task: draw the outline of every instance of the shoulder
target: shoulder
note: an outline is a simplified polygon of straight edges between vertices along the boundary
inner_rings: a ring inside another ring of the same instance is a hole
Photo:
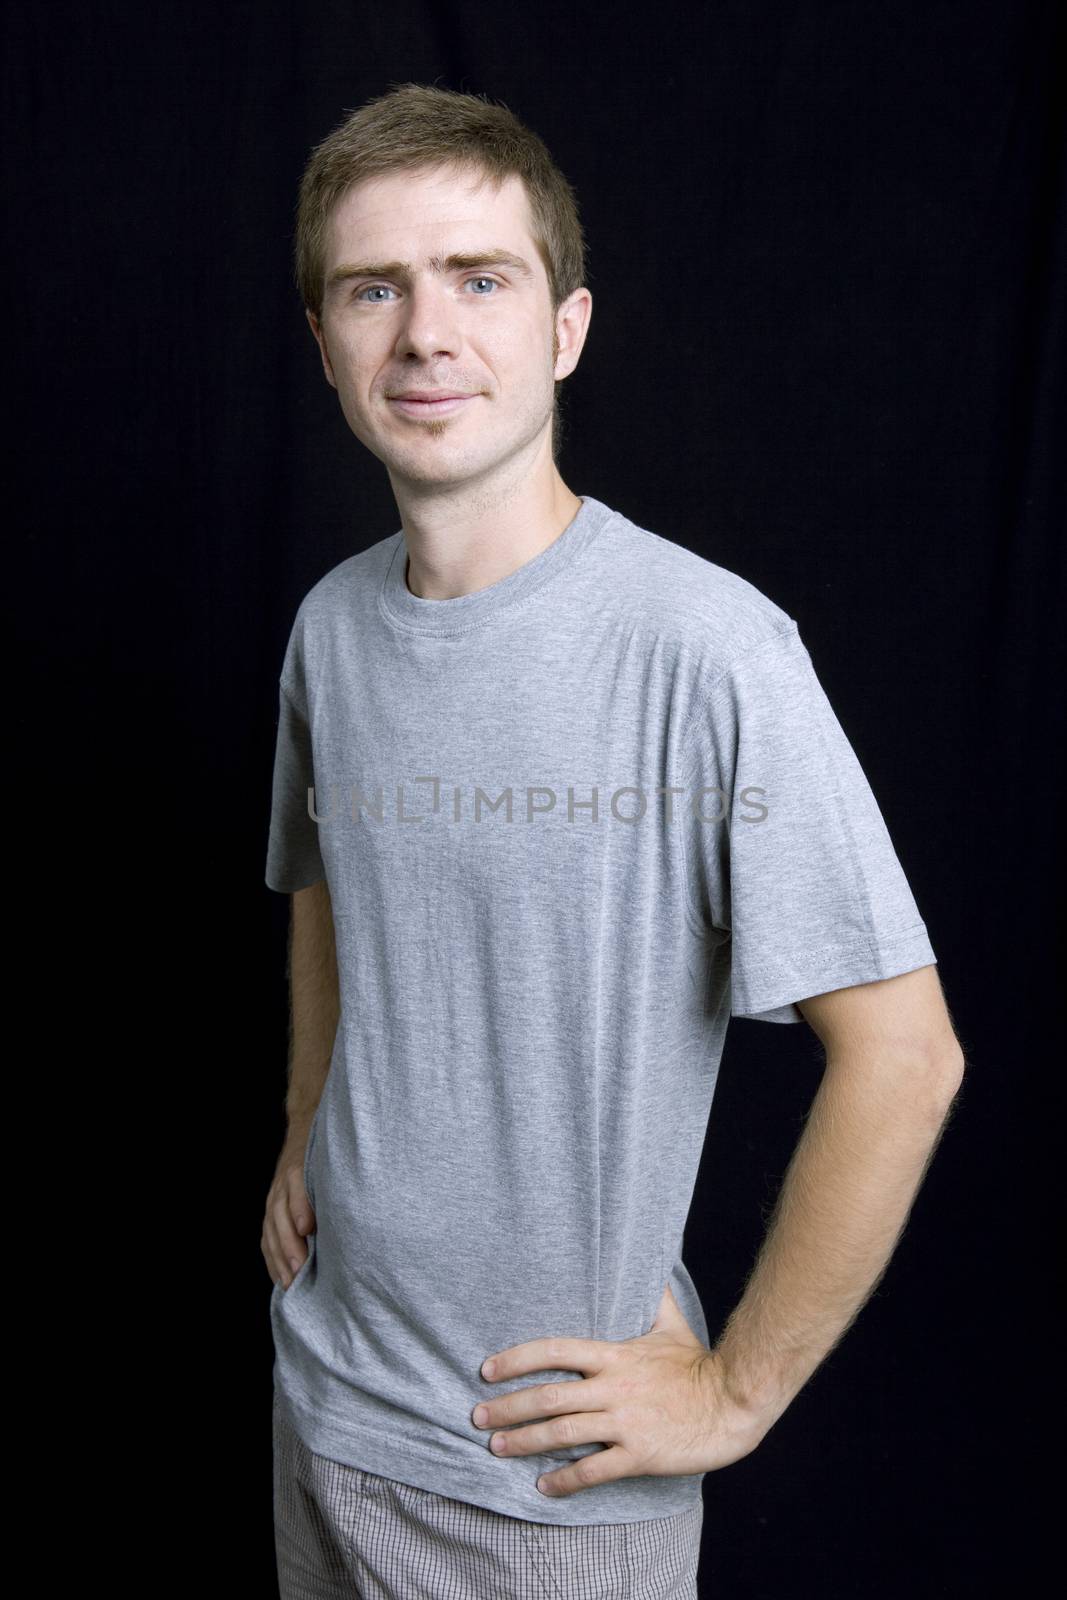
[[[654,633],[658,641],[699,664],[703,674],[717,675],[762,647],[797,634],[798,623],[784,608],[742,575],[700,555],[666,535],[652,532],[617,511],[606,531],[601,556],[610,570],[610,601],[622,614],[622,620],[631,620]]]
[[[376,585],[396,548],[400,535],[393,533],[359,552],[342,560],[317,580],[304,596],[297,610],[296,621],[307,630],[327,625],[338,615],[351,617],[354,603],[374,594]]]
[[[338,563],[315,582],[299,603],[292,624],[280,674],[281,685],[302,710],[308,708],[314,684],[318,681],[334,647],[352,628],[359,629],[365,624],[384,568],[391,558],[400,536],[393,534]]]

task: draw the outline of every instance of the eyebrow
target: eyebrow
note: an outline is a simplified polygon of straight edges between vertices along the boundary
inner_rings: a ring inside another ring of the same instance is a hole
[[[493,266],[509,267],[524,278],[533,281],[535,274],[527,261],[522,257],[501,249],[492,249],[473,253],[455,253],[444,257],[432,256],[427,259],[428,270],[437,275]],[[362,263],[340,265],[329,273],[326,282],[326,293],[348,281],[360,278],[389,278],[408,284],[414,274],[409,263],[395,261],[382,264]]]

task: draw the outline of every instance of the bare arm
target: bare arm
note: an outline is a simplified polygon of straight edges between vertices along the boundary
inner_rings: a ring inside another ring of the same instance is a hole
[[[322,880],[292,895],[289,942],[290,1018],[286,1136],[267,1199],[261,1245],[272,1279],[286,1289],[307,1256],[306,1235],[314,1229],[315,1219],[303,1182],[303,1165],[311,1123],[329,1072],[340,1007],[332,905],[326,881]]]
[[[964,1057],[948,1016],[934,966],[899,977],[830,993],[799,1003],[827,1050],[826,1070],[780,1190],[769,1230],[743,1296],[716,1347],[731,1398],[770,1428],[850,1324],[883,1274],[904,1227],[954,1101],[964,1071]]]
[[[289,1132],[287,1139],[306,1145],[307,1134],[326,1082],[339,1018],[339,992],[332,904],[325,879],[291,896],[289,960],[290,992],[289,1084],[286,1103]]]

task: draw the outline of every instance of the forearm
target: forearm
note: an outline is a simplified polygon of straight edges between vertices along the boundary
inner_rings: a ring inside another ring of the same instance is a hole
[[[717,1345],[733,1398],[774,1423],[848,1327],[882,1276],[899,1238],[951,1108],[957,1081],[951,1059],[940,1070],[857,1054],[828,1066],[782,1184],[763,1246],[744,1293]]]
[[[339,1017],[339,991],[331,900],[324,880],[292,896],[289,946],[290,1024],[286,1108],[289,1140],[305,1140],[322,1093],[329,1069]]]

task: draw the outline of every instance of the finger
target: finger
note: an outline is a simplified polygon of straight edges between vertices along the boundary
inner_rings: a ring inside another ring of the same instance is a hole
[[[279,1220],[277,1229],[279,1241],[280,1260],[286,1275],[284,1287],[288,1287],[307,1259],[308,1253],[308,1245],[295,1229],[287,1207]]]
[[[268,1212],[268,1235],[272,1248],[272,1255],[279,1282],[287,1289],[307,1258],[308,1248],[304,1240],[295,1228],[286,1192],[281,1192]]]
[[[491,1371],[486,1371],[487,1363],[483,1363],[482,1376],[494,1382],[542,1370],[573,1370],[591,1373],[599,1372],[615,1354],[615,1347],[611,1342],[573,1337],[563,1337],[528,1341],[494,1354],[491,1359]]]
[[[478,1409],[484,1410],[484,1419],[474,1424],[484,1428],[569,1413],[601,1410],[604,1404],[602,1390],[595,1379],[573,1379],[554,1384],[528,1386],[479,1404]]]
[[[289,1208],[295,1230],[302,1236],[314,1230],[315,1224],[315,1214],[309,1198],[299,1170],[294,1169],[289,1178],[288,1193]]]
[[[272,1208],[268,1208],[264,1221],[262,1247],[273,1282],[280,1287],[287,1288],[295,1274],[287,1262]]]
[[[494,1455],[505,1456],[538,1454],[588,1443],[606,1444],[618,1439],[617,1429],[609,1412],[589,1412],[573,1414],[556,1419],[493,1434],[488,1442]]]
[[[536,1482],[537,1489],[548,1497],[558,1497],[572,1494],[581,1490],[632,1475],[625,1450],[616,1444],[610,1448],[584,1457],[560,1470],[540,1477]]]

